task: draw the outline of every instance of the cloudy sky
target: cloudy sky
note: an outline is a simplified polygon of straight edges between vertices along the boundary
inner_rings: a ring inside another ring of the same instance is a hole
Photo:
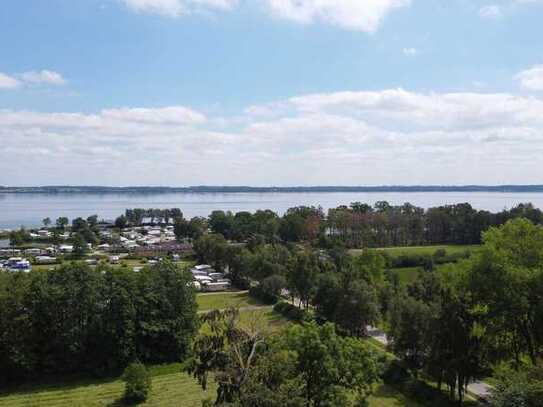
[[[70,184],[75,185],[330,185],[543,183],[543,0],[46,0],[1,0],[0,11],[0,185]]]

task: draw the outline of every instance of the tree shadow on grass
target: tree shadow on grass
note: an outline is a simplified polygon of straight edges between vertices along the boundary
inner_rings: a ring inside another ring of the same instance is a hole
[[[107,404],[107,407],[127,407],[136,406],[144,403],[142,403],[130,401],[125,400],[122,396],[122,398],[120,398],[111,403]]]

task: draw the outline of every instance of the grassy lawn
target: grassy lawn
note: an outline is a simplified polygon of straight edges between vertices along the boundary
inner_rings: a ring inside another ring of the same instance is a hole
[[[292,323],[280,314],[275,312],[269,306],[259,310],[240,312],[240,324],[250,324],[256,322],[262,326],[267,334],[271,334],[279,332],[289,327]]]
[[[397,257],[403,254],[428,255],[434,254],[436,250],[441,249],[446,250],[447,254],[451,254],[462,253],[467,250],[472,251],[476,251],[481,247],[478,245],[437,245],[433,246],[423,246],[401,247],[396,247],[380,248],[374,249],[386,253],[393,257]],[[349,252],[354,255],[360,254],[362,251],[362,249],[353,249]]]
[[[38,265],[32,265],[32,270],[35,271],[46,271],[50,269],[53,269],[60,266],[60,264],[50,264],[44,265],[46,264],[42,264]]]
[[[405,268],[398,268],[390,269],[397,273],[399,277],[400,282],[403,284],[409,284],[413,282],[418,278],[419,272],[423,270],[423,268],[421,267],[409,267]]]
[[[424,405],[409,399],[401,393],[392,387],[384,384],[379,384],[374,390],[374,392],[368,401],[370,407],[394,407],[398,406],[409,407],[420,407],[424,406]]]
[[[241,293],[237,292],[226,292],[222,293],[197,294],[198,311],[206,311],[216,309],[223,309],[231,307],[238,307],[261,306],[262,304],[249,296],[246,292]]]
[[[98,380],[77,381],[69,384],[36,386],[23,388],[10,393],[0,393],[0,406],[4,407],[27,406],[46,407],[51,406],[110,406],[119,405],[118,401],[122,396],[124,388],[124,383],[118,379]],[[143,405],[154,406],[172,406],[201,407],[201,401],[207,398],[214,398],[215,394],[214,384],[211,380],[210,388],[204,393],[201,388],[193,378],[182,372],[180,363],[152,368],[151,372],[153,376],[153,387],[149,400]]]
[[[0,393],[0,407],[12,407],[27,406],[31,407],[96,406],[117,406],[124,389],[124,384],[120,379],[114,380],[92,381],[81,381],[68,384],[23,388],[9,394]],[[166,372],[160,372],[153,376],[153,387],[149,400],[143,405],[150,406],[169,406],[200,407],[202,400],[215,397],[215,388],[213,380],[209,381],[210,387],[205,393],[194,379],[181,371],[180,364],[165,366]],[[390,386],[378,384],[369,400],[370,407],[390,407],[397,406],[418,407],[423,405],[410,400]]]
[[[417,280],[420,271],[424,271],[422,267],[406,267],[402,268],[394,268],[390,269],[398,274],[400,281],[400,283],[404,285],[412,283]],[[442,271],[444,267],[448,266],[445,264],[443,265],[439,265],[434,268],[438,273]]]

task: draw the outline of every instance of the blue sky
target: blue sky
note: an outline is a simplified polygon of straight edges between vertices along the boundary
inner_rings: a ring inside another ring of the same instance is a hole
[[[543,0],[128,0],[4,0],[0,6],[0,143],[0,185],[76,184],[139,185],[247,184],[252,185],[329,185],[515,183],[542,183],[539,175],[543,154]]]

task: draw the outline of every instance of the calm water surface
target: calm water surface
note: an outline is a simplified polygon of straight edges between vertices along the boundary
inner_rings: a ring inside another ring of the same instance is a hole
[[[326,209],[357,201],[372,204],[380,200],[385,200],[395,205],[407,202],[426,208],[446,204],[469,202],[473,207],[495,212],[525,202],[532,202],[536,207],[543,208],[543,193],[498,193],[482,192],[386,193],[381,192],[375,193],[316,193],[180,193],[158,194],[87,194],[83,193],[51,194],[0,194],[0,228],[14,228],[22,225],[29,227],[40,225],[43,218],[49,217],[53,220],[60,216],[67,216],[70,220],[79,216],[86,217],[95,213],[104,219],[113,219],[123,213],[126,208],[180,208],[186,217],[209,215],[213,210],[252,211],[259,209],[271,209],[282,215],[288,208],[299,205],[319,205]]]

